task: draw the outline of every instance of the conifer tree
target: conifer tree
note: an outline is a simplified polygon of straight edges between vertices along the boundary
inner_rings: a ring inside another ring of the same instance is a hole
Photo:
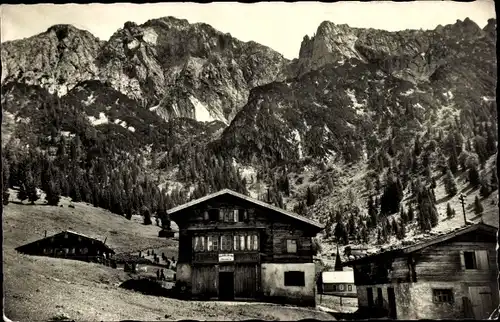
[[[484,211],[483,207],[477,195],[476,196],[474,202],[474,212],[479,215],[480,214]]]
[[[58,186],[53,182],[50,182],[48,185],[45,198],[48,204],[48,205],[57,206],[60,200],[60,190]]]
[[[494,191],[498,189],[498,182],[497,173],[497,169],[495,166],[492,170],[492,173],[490,183],[491,190]]]
[[[451,218],[455,216],[455,212],[453,208],[452,210],[450,203],[447,203],[447,209],[446,214],[447,212],[447,218]]]
[[[414,215],[414,211],[412,205],[410,204],[408,212],[408,222],[412,222],[413,221],[415,217]]]
[[[457,192],[458,191],[457,186],[455,182],[455,180],[451,170],[448,169],[445,176],[443,180],[444,181],[445,189],[446,192],[448,196],[454,196]]]

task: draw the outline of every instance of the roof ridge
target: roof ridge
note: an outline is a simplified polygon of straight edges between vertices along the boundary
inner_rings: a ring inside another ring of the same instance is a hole
[[[227,188],[225,188],[216,192],[194,200],[188,202],[168,210],[166,211],[169,215],[186,208],[193,206],[197,204],[213,198],[227,193],[234,196],[248,201],[275,211],[304,222],[322,229],[325,226],[313,220],[300,215],[281,208],[265,202],[246,195],[232,190]]]

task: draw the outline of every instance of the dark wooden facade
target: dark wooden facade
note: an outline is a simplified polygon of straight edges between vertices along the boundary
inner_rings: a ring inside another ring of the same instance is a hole
[[[106,246],[103,242],[75,232],[66,230],[62,232],[16,248],[17,251],[30,255],[46,256],[72,259],[86,261],[105,263],[111,259],[111,255],[115,253],[110,247]]]
[[[382,253],[348,262],[343,265],[353,266],[360,307],[379,308],[386,311],[389,316],[404,319],[419,319],[468,318],[485,319],[498,305],[498,293],[496,255],[496,236],[497,228],[480,223],[435,238],[426,242],[405,248]]]
[[[313,259],[312,239],[322,227],[315,222],[229,190],[224,190],[171,210],[169,214],[179,227],[179,253],[177,267],[177,278],[181,283],[185,283],[189,293],[194,297],[229,299],[253,299],[269,297],[279,298],[283,301],[310,304],[314,297],[307,298],[303,294],[284,289],[276,293],[268,281],[279,263],[285,271],[279,271],[282,280],[286,270],[303,271],[305,280],[310,274],[302,265],[309,265],[314,268]],[[266,264],[272,265],[266,268]],[[314,280],[310,284],[314,285]]]

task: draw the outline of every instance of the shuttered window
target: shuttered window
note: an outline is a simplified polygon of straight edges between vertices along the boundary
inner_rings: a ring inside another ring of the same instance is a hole
[[[252,249],[255,251],[259,249],[258,236],[256,235],[254,235],[252,236],[253,244],[252,243],[253,247]]]
[[[227,235],[222,235],[221,238],[221,250],[224,251],[230,251],[232,250],[232,246],[231,244],[232,240],[231,236]]]
[[[213,237],[211,236],[207,236],[207,250],[209,251],[213,251],[214,249],[213,241]]]
[[[240,250],[245,250],[245,237],[244,235],[240,235]]]
[[[247,213],[245,209],[240,209],[238,210],[239,216],[239,221],[246,221],[247,219]]]
[[[286,242],[287,249],[287,253],[296,253],[297,251],[297,241],[293,239],[288,239]]]
[[[477,251],[461,251],[460,254],[461,266],[463,270],[479,269],[480,270],[488,270],[490,267],[489,262],[489,258],[488,254],[486,250],[479,250]]]
[[[234,210],[233,211],[233,221],[235,222],[239,222],[239,213],[237,209],[236,209]]]
[[[233,242],[234,246],[234,250],[237,251],[240,249],[239,235],[234,235]]]

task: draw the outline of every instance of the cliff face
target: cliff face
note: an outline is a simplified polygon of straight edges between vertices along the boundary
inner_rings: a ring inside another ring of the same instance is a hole
[[[12,81],[16,81],[44,87],[52,93],[65,94],[79,82],[94,78],[99,74],[94,61],[103,43],[89,32],[78,29],[70,25],[56,25],[51,27],[44,33],[25,39],[3,43],[1,47],[1,55],[2,73],[1,78],[2,84]]]
[[[25,39],[2,44],[2,84],[11,81],[15,81],[42,86],[63,95],[79,82],[87,80],[99,80],[140,103],[142,107],[154,110],[164,118],[187,117],[202,121],[218,120],[228,124],[246,102],[250,89],[274,81],[284,79],[288,61],[272,49],[253,42],[242,42],[218,31],[206,24],[190,24],[185,20],[168,17],[149,21],[139,26],[129,21],[106,42],[101,42],[89,33],[66,25],[52,27],[45,33]]]
[[[318,28],[314,37],[310,38],[306,36],[302,43],[298,60],[292,62],[298,75],[317,69],[327,64],[343,64],[346,59],[355,58],[365,63],[377,63],[383,71],[401,79],[414,83],[425,82],[429,81],[429,77],[449,58],[460,54],[472,42],[491,34],[495,29],[493,19],[483,32],[471,19],[467,18],[463,21],[458,20],[455,24],[444,26],[439,26],[434,30],[408,30],[393,32],[383,30],[352,28],[346,25],[338,25],[325,21]]]

